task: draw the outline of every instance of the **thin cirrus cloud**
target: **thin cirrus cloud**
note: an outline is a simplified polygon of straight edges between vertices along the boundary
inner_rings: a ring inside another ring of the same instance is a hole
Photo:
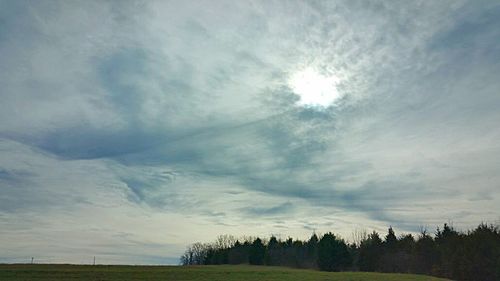
[[[3,1],[0,10],[0,84],[0,217],[2,254],[0,261],[15,262],[34,256],[41,261],[87,263],[96,255],[102,263],[175,263],[187,243],[212,240],[217,234],[307,236],[313,231],[335,231],[348,239],[352,229],[365,228],[383,231],[388,225],[409,233],[451,220],[458,227],[469,228],[482,221],[498,221],[499,154],[500,84],[495,74],[499,72],[500,7],[494,2],[443,1],[439,2],[305,2],[295,1],[261,2],[127,2]],[[302,106],[289,78],[309,68],[334,77],[340,98],[331,106]]]

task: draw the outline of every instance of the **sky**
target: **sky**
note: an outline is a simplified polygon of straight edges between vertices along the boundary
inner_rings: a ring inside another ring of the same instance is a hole
[[[219,234],[308,238],[311,234],[332,231],[349,241],[354,230],[380,231],[383,235],[390,225],[399,233],[415,233],[424,228],[432,232],[446,221],[462,231],[484,222],[500,223],[500,3],[496,1],[158,1],[34,1],[0,0],[0,262],[28,262],[89,263],[126,264],[176,264],[188,243],[213,241]]]

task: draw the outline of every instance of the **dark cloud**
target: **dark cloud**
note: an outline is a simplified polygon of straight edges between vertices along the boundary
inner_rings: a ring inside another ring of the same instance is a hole
[[[268,217],[266,216],[286,215],[290,215],[293,211],[294,208],[292,203],[288,202],[283,203],[277,206],[267,208],[257,207],[249,207],[243,208],[240,210],[250,216],[258,218],[259,217],[263,216]]]

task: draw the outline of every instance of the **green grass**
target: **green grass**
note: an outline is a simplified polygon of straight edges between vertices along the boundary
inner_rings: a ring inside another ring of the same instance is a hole
[[[430,280],[435,281],[446,280],[427,276],[406,274],[369,273],[361,272],[347,272],[335,273],[277,267],[247,266],[193,266],[187,267],[165,266],[95,266],[73,265],[0,265],[0,281],[47,281],[51,280],[92,281],[124,281],[128,280],[167,281],[274,281],[280,280],[293,281],[418,281]]]

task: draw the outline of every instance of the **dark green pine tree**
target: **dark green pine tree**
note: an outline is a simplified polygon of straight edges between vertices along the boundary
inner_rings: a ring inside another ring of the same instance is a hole
[[[359,248],[359,259],[358,264],[361,271],[378,271],[380,267],[380,260],[382,253],[383,247],[383,243],[380,238],[378,233],[374,231],[373,233],[369,234],[368,238],[362,241]]]
[[[318,266],[320,270],[327,271],[339,271],[344,269],[350,266],[351,261],[347,246],[344,241],[336,238],[334,234],[330,233],[326,233],[320,240],[318,244]]]
[[[266,249],[262,242],[260,238],[257,238],[251,245],[249,255],[249,263],[253,265],[263,265],[266,253]]]

